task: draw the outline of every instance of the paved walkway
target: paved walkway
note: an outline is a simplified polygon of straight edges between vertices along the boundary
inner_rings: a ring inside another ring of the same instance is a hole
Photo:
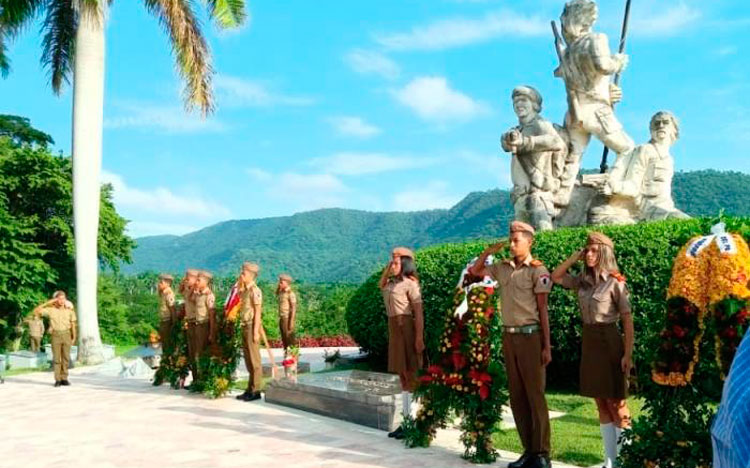
[[[92,367],[71,370],[71,387],[53,388],[51,372],[44,372],[8,377],[0,387],[0,468],[71,467],[183,468],[202,467],[386,468],[446,468],[475,466],[460,459],[461,448],[457,431],[441,431],[433,446],[427,449],[405,449],[401,443],[388,439],[385,432],[260,402],[244,403],[229,397],[213,400],[164,387],[154,388],[147,379],[124,379],[97,375]],[[504,453],[504,460],[492,466],[503,467],[516,456]],[[555,468],[571,468],[556,462]]]

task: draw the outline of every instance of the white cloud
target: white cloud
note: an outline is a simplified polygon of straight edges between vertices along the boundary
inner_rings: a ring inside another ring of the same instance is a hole
[[[339,178],[334,175],[325,173],[303,174],[292,172],[286,172],[274,174],[258,168],[247,169],[248,174],[260,184],[267,197],[273,200],[290,203],[294,209],[299,211],[342,206],[347,202],[343,195],[351,191]]]
[[[128,223],[127,230],[128,234],[135,238],[160,235],[182,235],[197,231],[201,227],[176,223],[168,223],[141,221],[133,221]]]
[[[401,89],[392,92],[397,101],[411,109],[420,117],[426,120],[441,122],[468,120],[489,112],[489,107],[484,103],[474,100],[469,96],[451,88],[445,77],[435,76],[419,77],[414,79]]]
[[[315,99],[308,96],[296,96],[279,93],[274,91],[267,85],[259,81],[246,79],[227,75],[217,75],[214,80],[214,84],[220,104],[233,107],[270,107],[279,105],[282,106],[308,106],[315,103]]]
[[[714,53],[719,56],[723,57],[731,55],[735,55],[738,51],[738,47],[736,46],[725,46],[715,49]]]
[[[227,126],[215,118],[203,118],[196,114],[187,113],[184,109],[176,106],[163,106],[129,102],[122,102],[114,105],[120,110],[120,115],[112,118],[106,118],[104,122],[105,127],[114,129],[127,128],[156,129],[171,133],[219,132],[225,130]]]
[[[541,16],[527,16],[508,9],[490,12],[480,18],[466,18],[458,17],[439,20],[427,25],[414,27],[408,32],[384,34],[376,35],[375,40],[387,49],[400,51],[411,50],[439,50],[484,42],[501,37],[523,37],[540,36],[549,34],[549,21]]]
[[[311,165],[321,172],[345,176],[355,176],[426,167],[436,163],[436,159],[407,156],[397,156],[380,153],[368,153],[342,152],[330,156],[315,158],[310,161]]]
[[[268,181],[272,179],[272,174],[262,169],[258,168],[248,168],[246,171],[252,178],[258,181]]]
[[[393,199],[393,205],[395,210],[400,211],[415,211],[431,209],[446,209],[452,207],[462,199],[462,196],[448,193],[448,183],[442,181],[431,181],[421,188],[403,191],[395,195]]]
[[[361,49],[354,49],[347,54],[344,58],[345,62],[356,72],[362,74],[375,74],[391,80],[398,78],[400,74],[400,68],[396,62],[379,52]]]
[[[113,196],[115,204],[119,207],[135,208],[140,212],[164,215],[185,215],[204,219],[230,216],[230,211],[220,204],[191,195],[181,196],[164,187],[159,187],[147,190],[129,187],[121,176],[104,170],[102,174],[102,182],[112,184],[114,191]]]
[[[482,154],[468,150],[461,150],[456,153],[459,161],[464,165],[469,167],[472,171],[484,174],[492,174],[499,183],[499,188],[508,188],[512,186],[511,173],[510,175],[511,158],[510,154],[499,151],[495,154]]]
[[[661,10],[650,8],[644,10],[640,10],[640,14],[634,14],[632,24],[632,32],[633,36],[656,37],[669,36],[689,30],[688,26],[694,23],[702,16],[701,11],[696,8],[691,6],[684,2],[680,2],[676,5],[672,4],[668,8]],[[661,6],[668,4],[666,2],[658,2],[653,4]]]
[[[329,122],[340,135],[357,137],[362,138],[368,138],[381,133],[381,129],[367,122],[360,117],[350,116],[339,116],[330,118]]]

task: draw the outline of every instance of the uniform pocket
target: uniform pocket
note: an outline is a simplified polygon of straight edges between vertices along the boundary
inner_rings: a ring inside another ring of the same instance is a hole
[[[609,134],[621,130],[622,126],[616,119],[611,108],[607,106],[597,109],[595,112],[596,117],[604,133]]]

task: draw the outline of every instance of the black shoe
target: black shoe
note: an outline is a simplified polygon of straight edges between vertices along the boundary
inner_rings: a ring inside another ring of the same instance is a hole
[[[236,399],[243,401],[245,401],[245,398],[250,394],[248,393],[250,392],[246,391],[241,394],[236,396]]]
[[[61,381],[56,381],[54,385],[54,387],[58,387],[62,385]]]
[[[245,401],[249,402],[259,400],[262,398],[260,391],[255,393],[248,393],[248,394],[244,400]]]
[[[71,385],[69,381],[66,379],[65,379],[60,382],[62,386],[69,386]]]
[[[530,468],[551,468],[551,463],[548,457],[541,455],[532,457],[531,463],[527,466]]]
[[[507,464],[508,468],[528,468],[531,464],[535,457],[528,453],[524,453],[519,459],[514,462]]]
[[[403,429],[400,425],[397,429],[387,434],[389,438],[394,438],[398,440],[402,439],[403,437]]]

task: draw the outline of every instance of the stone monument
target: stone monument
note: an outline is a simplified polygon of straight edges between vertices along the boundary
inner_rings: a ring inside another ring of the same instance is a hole
[[[689,217],[675,208],[671,195],[674,162],[669,150],[679,135],[679,122],[671,112],[659,111],[650,121],[651,140],[637,147],[614,114],[613,105],[622,99],[622,91],[609,77],[616,74],[615,82],[628,63],[628,56],[622,53],[611,53],[606,35],[592,30],[599,14],[595,0],[570,0],[565,5],[561,18],[562,34],[558,31],[556,23],[552,21],[559,64],[554,74],[564,80],[568,106],[562,127],[551,123],[541,117],[542,97],[532,86],[519,86],[513,90],[513,107],[520,124],[502,135],[501,145],[504,151],[512,153],[511,172],[513,187],[511,198],[515,211],[515,219],[529,223],[539,230],[547,230],[555,227],[594,224],[630,224],[642,221]],[[579,177],[581,159],[592,135],[617,154],[612,171],[606,172],[606,150],[602,165],[602,174],[586,174]],[[629,9],[627,7],[620,47],[623,51]]]

